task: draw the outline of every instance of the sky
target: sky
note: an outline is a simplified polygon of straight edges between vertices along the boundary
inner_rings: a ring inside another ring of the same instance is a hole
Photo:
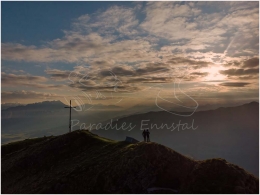
[[[259,100],[259,2],[213,2],[209,1],[193,2],[184,2],[1,2],[1,103],[18,103],[25,104],[44,101],[59,100],[66,104],[72,99],[74,105],[79,104],[93,104],[114,105],[126,108],[141,105],[154,105],[162,109],[178,107],[195,110],[200,106],[230,104],[240,104]]]

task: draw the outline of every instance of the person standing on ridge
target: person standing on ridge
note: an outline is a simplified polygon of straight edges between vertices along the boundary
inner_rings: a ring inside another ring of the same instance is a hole
[[[150,133],[148,129],[146,131],[147,142],[150,142],[150,138],[149,137]]]
[[[147,135],[145,129],[144,129],[142,134],[144,138],[144,142],[146,142],[146,139]]]

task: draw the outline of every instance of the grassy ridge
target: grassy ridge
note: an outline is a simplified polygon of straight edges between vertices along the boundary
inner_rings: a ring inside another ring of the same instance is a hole
[[[26,148],[27,147],[36,143],[47,140],[54,137],[55,136],[47,136],[49,137],[35,138],[31,139],[27,139],[20,141],[13,142],[6,144],[2,145],[1,148],[1,155],[4,156],[11,153],[19,151]]]
[[[148,190],[155,189],[152,193],[233,193],[241,192],[250,193],[259,191],[257,184],[258,179],[249,174],[244,170],[226,162],[222,159],[213,159],[205,161],[196,161],[180,154],[171,149],[159,144],[151,142],[147,143],[141,142],[133,144],[122,141],[116,141],[100,137],[87,131],[75,131],[63,135],[41,139],[26,140],[19,142],[5,145],[5,155],[2,154],[2,193],[147,193]],[[19,145],[23,149],[16,151]]]

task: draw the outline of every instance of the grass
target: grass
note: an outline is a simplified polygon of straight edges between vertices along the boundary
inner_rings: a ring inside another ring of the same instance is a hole
[[[29,193],[38,194],[57,193],[61,194],[66,193],[80,194],[97,193],[139,193],[147,193],[147,189],[155,187],[164,188],[168,188],[176,190],[180,193],[210,193],[257,192],[256,187],[259,181],[235,165],[229,164],[223,159],[210,159],[202,161],[195,161],[171,149],[159,144],[152,142],[147,143],[141,142],[134,144],[123,141],[116,141],[101,137],[86,130],[78,130],[62,135],[31,139],[11,143],[2,146],[2,170],[1,174],[2,178],[2,193]],[[238,186],[237,182],[243,183],[244,187]],[[241,191],[234,191],[235,188]]]
[[[27,139],[20,141],[13,142],[5,144],[1,146],[1,155],[4,156],[8,154],[22,150],[29,146],[34,144],[37,143],[47,140],[54,137],[55,136],[48,136],[46,137],[45,135],[45,137],[29,139]]]

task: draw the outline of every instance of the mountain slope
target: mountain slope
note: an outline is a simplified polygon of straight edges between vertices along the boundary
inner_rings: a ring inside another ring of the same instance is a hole
[[[130,136],[138,140],[143,140],[141,128],[143,123],[143,128],[149,128],[150,132],[151,132],[150,137],[152,141],[162,144],[173,149],[178,152],[200,160],[218,157],[224,158],[228,161],[238,165],[257,176],[259,175],[259,103],[255,102],[251,102],[251,103],[235,107],[220,108],[215,110],[202,111],[196,112],[191,116],[187,117],[175,115],[164,111],[156,112],[151,112],[124,117],[117,120],[115,118],[112,124],[106,129],[93,130],[93,132],[101,136],[116,140],[123,140],[126,136]],[[193,125],[194,129],[190,128],[175,128],[179,123],[188,125],[185,127],[190,127]],[[130,131],[128,130],[118,129],[124,125],[124,123],[127,128],[131,123],[131,127],[135,127]],[[105,127],[107,123],[103,123]]]
[[[8,144],[2,146],[2,188],[2,193],[149,193],[231,193],[258,193],[259,189],[258,183],[258,179],[237,166],[229,163],[222,159],[214,159],[203,161],[196,161],[180,154],[171,149],[159,144],[153,142],[149,143],[140,142],[136,144],[132,144],[122,141],[118,142],[100,137],[87,131],[74,131],[74,132],[58,136],[49,137],[32,141],[26,139],[22,142]]]

